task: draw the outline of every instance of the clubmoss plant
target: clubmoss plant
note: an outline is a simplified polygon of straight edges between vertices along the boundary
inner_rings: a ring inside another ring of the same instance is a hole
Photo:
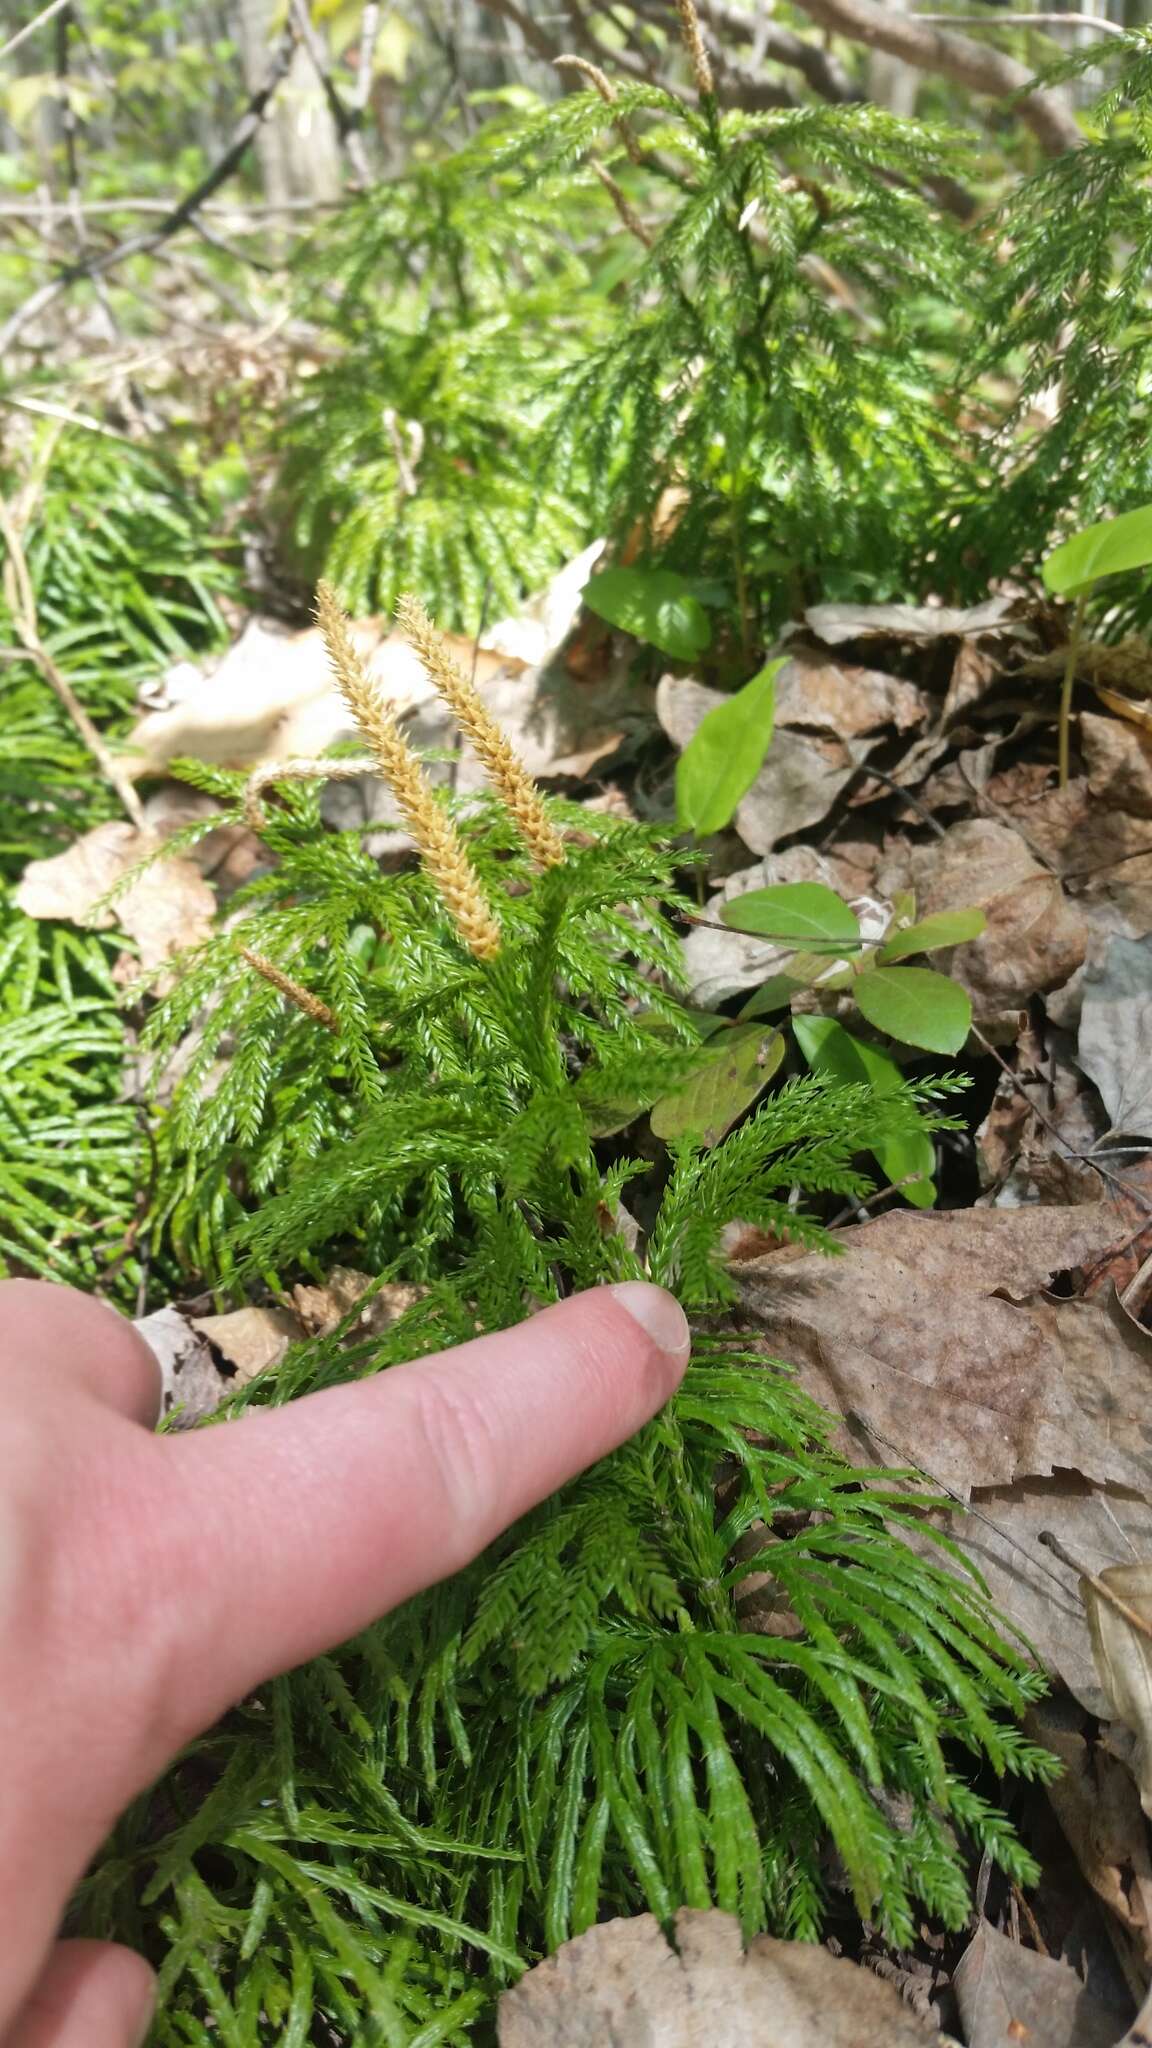
[[[161,1967],[160,2043],[454,2043],[490,2041],[496,1995],[526,1964],[604,1915],[717,1903],[758,1927],[813,1938],[837,1897],[906,1943],[923,1911],[954,1927],[967,1913],[966,1842],[1027,1883],[1033,1869],[1002,1814],[972,1788],[975,1769],[1040,1775],[1050,1767],[1014,1725],[1037,1682],[998,1634],[981,1588],[952,1554],[933,1564],[905,1540],[925,1501],[907,1474],[856,1471],[831,1447],[829,1418],[716,1314],[736,1293],[716,1246],[732,1217],[832,1249],[800,1192],[864,1193],[857,1155],[941,1121],[943,1087],[830,1087],[817,1075],[784,1086],[715,1148],[679,1144],[654,1160],[592,1135],[609,1122],[619,1133],[699,1057],[696,1027],[679,1001],[674,856],[656,831],[543,798],[501,747],[489,750],[492,797],[460,807],[433,790],[353,657],[330,595],[320,605],[338,679],[408,818],[420,863],[384,875],[352,834],[324,831],[317,784],[286,777],[263,811],[271,865],[158,1010],[151,1037],[162,1049],[201,1029],[164,1133],[167,1220],[186,1255],[279,1286],[336,1258],[424,1290],[384,1336],[367,1340],[349,1325],[293,1352],[233,1405],[271,1404],[513,1323],[578,1287],[647,1275],[675,1289],[699,1326],[683,1390],[638,1437],[504,1535],[478,1563],[330,1656],[270,1685],[200,1744],[128,1818],[83,1895],[84,1924],[143,1943]],[[483,729],[418,607],[403,612],[427,666],[474,734]],[[766,1573],[776,1619],[766,1632],[746,1625],[748,1580]],[[214,772],[209,781],[242,813],[243,785]]]

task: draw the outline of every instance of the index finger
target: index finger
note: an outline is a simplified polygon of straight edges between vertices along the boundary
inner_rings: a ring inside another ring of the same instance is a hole
[[[177,1695],[193,1729],[203,1726],[254,1685],[349,1637],[420,1589],[460,1568],[519,1516],[636,1431],[666,1400],[682,1377],[691,1342],[683,1312],[669,1294],[641,1282],[576,1295],[499,1335],[485,1336],[448,1352],[165,1444],[165,1489],[153,1506],[155,1538],[180,1545]],[[188,1522],[212,1532],[211,1542],[187,1545]]]

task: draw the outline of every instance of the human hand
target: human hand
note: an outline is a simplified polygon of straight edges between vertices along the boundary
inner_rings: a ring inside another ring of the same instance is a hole
[[[148,1346],[114,1311],[74,1291],[38,1282],[0,1282],[0,1750],[6,1782],[0,1807],[0,2041],[4,2048],[137,2048],[151,2021],[152,1975],[142,1959],[112,1944],[55,1940],[68,1895],[123,1807],[159,1774],[178,1750],[260,1682],[346,1639],[418,1590],[462,1567],[514,1519],[633,1433],[674,1391],[688,1358],[688,1332],[681,1309],[661,1290],[638,1282],[577,1295],[510,1331],[188,1436],[155,1437],[159,1376]]]

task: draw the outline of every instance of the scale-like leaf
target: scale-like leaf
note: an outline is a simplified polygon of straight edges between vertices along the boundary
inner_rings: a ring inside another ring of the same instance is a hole
[[[881,1048],[857,1039],[833,1018],[801,1014],[793,1019],[794,1036],[810,1068],[845,1084],[868,1083],[879,1094],[890,1094],[901,1086],[905,1077],[897,1061]],[[910,1204],[923,1208],[933,1207],[937,1194],[932,1178],[935,1168],[935,1151],[930,1137],[925,1131],[895,1138],[874,1148],[874,1154],[889,1184],[900,1184],[900,1192]]]

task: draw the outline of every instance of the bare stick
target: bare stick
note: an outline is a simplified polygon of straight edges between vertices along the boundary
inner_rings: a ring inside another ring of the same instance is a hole
[[[385,12],[380,0],[369,0],[362,13],[355,82],[350,105],[361,120],[367,108],[371,91],[373,62],[377,43]]]
[[[0,47],[0,61],[9,56],[40,28],[45,25],[71,4],[71,0],[51,0],[51,3]]]
[[[31,660],[39,669],[122,804],[129,819],[138,830],[145,830],[145,820],[138,793],[110,752],[104,740],[65,677],[43,645],[40,635],[35,596],[18,527],[7,504],[0,498],[0,532],[9,554],[4,576],[5,591],[20,646],[15,649],[0,648],[0,660]]]
[[[181,228],[190,223],[204,201],[224,183],[241,162],[257,132],[272,99],[291,64],[298,38],[294,23],[287,28],[275,52],[265,79],[249,100],[224,151],[192,190],[179,201],[154,230],[142,231],[104,251],[66,265],[55,278],[37,290],[10,318],[0,335],[0,360],[27,325],[78,281],[100,277],[132,257],[153,252]]]

